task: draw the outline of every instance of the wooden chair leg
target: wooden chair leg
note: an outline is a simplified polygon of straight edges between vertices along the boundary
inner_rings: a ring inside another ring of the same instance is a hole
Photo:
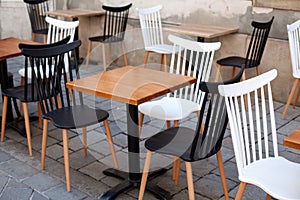
[[[43,126],[42,111],[39,103],[37,103],[38,111],[38,116],[39,128],[42,128]]]
[[[144,67],[146,67],[147,62],[149,55],[150,52],[148,51],[147,50],[144,58]]]
[[[41,159],[41,170],[44,170],[45,162],[46,150],[47,142],[48,126],[48,120],[44,119],[43,122],[43,128],[42,143]]]
[[[122,41],[122,48],[123,52],[124,64],[126,67],[128,64],[128,62],[126,54],[125,45],[124,41]]]
[[[195,199],[194,192],[193,176],[192,173],[192,163],[190,162],[185,162],[186,166],[186,170],[187,180],[188,188],[189,200],[193,200]]]
[[[221,70],[221,65],[219,64],[217,64],[216,76],[215,77],[215,81],[216,83],[219,79],[220,74]]]
[[[6,125],[6,119],[7,111],[8,97],[6,96],[4,96],[3,104],[2,109],[2,115],[1,130],[1,142],[5,141],[4,140],[5,131]]]
[[[296,105],[300,96],[300,87],[299,87],[296,97],[293,104],[293,108],[295,108]]]
[[[82,133],[83,137],[84,151],[84,156],[88,155],[87,154],[87,134],[86,127],[84,127],[83,129],[82,127],[82,131],[83,135]]]
[[[268,194],[266,196],[266,200],[271,200],[272,196]]]
[[[69,151],[68,142],[68,131],[66,129],[62,129],[63,144],[64,154],[64,160],[65,172],[66,182],[66,186],[67,192],[70,192],[70,171],[69,158],[69,154],[68,149]]]
[[[143,173],[140,186],[139,195],[138,199],[141,200],[143,199],[144,194],[147,181],[149,171],[150,167],[151,161],[152,152],[148,150],[147,149],[147,154],[145,162],[144,167]]]
[[[283,110],[282,120],[284,119],[290,104],[293,96],[294,94],[299,81],[299,79],[295,79],[294,83],[292,87],[292,89],[289,95],[284,111]]]
[[[166,120],[167,129],[168,128],[172,127],[171,126],[171,124],[169,120]]]
[[[247,183],[243,182],[241,182],[239,186],[239,188],[235,198],[235,200],[242,200],[243,194],[246,187]]]
[[[32,41],[35,41],[35,38],[36,34],[34,33],[32,33]]]
[[[164,54],[164,71],[167,72],[168,72],[167,58],[167,54]]]
[[[111,49],[111,43],[108,43],[108,65],[109,63],[108,67],[110,65],[112,61],[112,56],[111,55],[112,49],[111,51],[112,47]]]
[[[105,72],[106,70],[106,61],[105,48],[105,44],[102,44],[102,50],[103,64],[103,68]]]
[[[174,157],[173,164],[173,178],[175,185],[178,185],[179,178],[180,168],[181,159],[177,157]]]
[[[223,188],[224,192],[225,199],[228,200],[229,200],[228,190],[226,182],[226,177],[225,173],[224,166],[222,159],[222,155],[221,150],[219,150],[216,155],[218,162],[219,169],[222,183]]]
[[[47,42],[47,34],[43,34],[43,43],[46,44]]]
[[[105,127],[106,133],[110,147],[110,148],[112,155],[114,163],[115,170],[116,169],[118,169],[119,168],[117,159],[115,151],[112,137],[108,122],[109,121],[105,120],[103,122]]]
[[[163,60],[164,58],[164,54],[161,54],[160,59],[160,71],[162,71]]]
[[[88,70],[89,60],[91,49],[92,45],[92,41],[89,40],[88,45],[87,54],[86,58],[86,62],[85,69]]]
[[[258,75],[262,74],[260,72],[260,66],[258,66],[257,65],[256,70],[257,75]]]
[[[140,112],[139,121],[138,125],[139,127],[139,136],[141,136],[142,127],[144,118],[144,114]]]
[[[232,72],[232,78],[235,76],[236,68],[237,67],[233,67]]]
[[[27,103],[23,103],[23,110],[24,114],[25,126],[27,139],[28,145],[29,155],[32,156],[32,150],[31,139],[30,124],[28,110],[28,105]]]

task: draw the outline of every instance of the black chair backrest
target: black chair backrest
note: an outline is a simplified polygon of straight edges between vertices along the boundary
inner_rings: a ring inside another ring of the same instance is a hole
[[[46,48],[58,46],[63,44],[67,44],[68,43],[70,39],[70,35],[65,38],[55,43],[47,44],[38,44],[34,45],[32,44],[28,44],[20,43],[19,45],[19,49],[27,48],[32,49],[37,49]]]
[[[105,14],[103,36],[107,42],[115,42],[124,40],[125,32],[128,18],[129,10],[132,5],[133,4],[128,4],[128,5],[120,7],[112,7],[104,5],[101,7],[106,11]]]
[[[260,65],[261,60],[265,47],[268,37],[274,18],[273,16],[270,21],[266,22],[260,22],[254,21],[250,24],[254,27],[253,28],[251,39],[248,48],[246,56],[246,68],[256,67],[256,66]]]
[[[29,16],[31,24],[32,32],[37,33],[41,32],[39,31],[43,31],[47,34],[46,30],[48,30],[48,25],[46,21],[45,22],[46,12],[49,11],[48,0],[24,0],[24,3],[26,3]]]
[[[239,73],[233,78],[227,81],[223,82],[202,82],[200,85],[200,90],[205,92],[204,99],[200,112],[194,139],[191,148],[191,154],[190,156],[191,160],[200,160],[211,156],[217,153],[220,149],[222,145],[222,142],[227,125],[228,119],[225,102],[225,98],[220,95],[218,91],[218,86],[224,84],[230,84],[234,83],[239,82],[242,76],[245,66],[243,65]],[[203,130],[203,132],[200,131]]]
[[[78,40],[74,42],[53,47],[43,48],[38,49],[36,48],[22,48],[22,54],[26,57],[25,63],[25,85],[24,83],[25,90],[34,90],[37,94],[40,102],[41,108],[43,114],[61,107],[70,107],[72,102],[73,106],[78,100],[75,96],[75,92],[70,93],[66,86],[67,81],[72,81],[79,78],[78,67],[77,61],[75,57],[73,62],[71,62],[71,57],[69,52],[74,52],[76,48],[81,45],[81,41]],[[31,84],[28,83],[26,77],[27,74],[26,69],[27,67],[35,68],[35,70],[31,70]],[[79,104],[82,104],[83,99],[81,93],[79,93]],[[67,57],[68,61],[69,62],[65,62],[65,57]],[[72,66],[68,63],[74,63]],[[67,67],[66,63],[69,64]]]

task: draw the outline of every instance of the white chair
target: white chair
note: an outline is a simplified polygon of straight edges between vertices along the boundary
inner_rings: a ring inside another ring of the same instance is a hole
[[[164,63],[165,67],[165,71],[168,71],[166,70],[167,64],[167,55],[173,54],[172,53],[173,49],[172,45],[165,44],[163,38],[163,34],[161,20],[160,11],[162,8],[161,4],[157,6],[151,7],[149,8],[137,9],[139,14],[140,24],[141,26],[144,43],[146,54],[144,58],[144,64],[146,64],[148,59],[149,53],[151,52],[161,54],[160,64],[162,65]]]
[[[193,112],[199,111],[201,107],[204,93],[199,90],[199,85],[201,81],[208,81],[211,72],[214,55],[214,52],[220,48],[221,44],[220,42],[208,43],[203,43],[185,39],[175,36],[169,35],[169,40],[174,43],[169,74],[173,73],[196,77],[197,81],[196,83],[181,89],[173,91],[161,99],[147,102],[139,105],[140,118],[139,122],[140,132],[142,126],[144,115],[167,121],[167,126],[170,127],[170,121],[174,121],[175,126],[178,126],[179,120],[180,120],[188,116]],[[177,54],[175,49],[179,49]]]
[[[70,38],[69,43],[74,41],[74,39],[75,31],[79,24],[79,21],[65,21],[49,17],[46,17],[45,21],[49,24],[47,38],[47,44],[51,44],[59,41],[65,38],[70,35]],[[25,69],[23,68],[19,70],[19,73],[21,77],[21,83],[23,83],[23,79],[25,75]],[[31,78],[31,69],[28,69],[28,73],[29,77],[27,78]],[[66,64],[69,61],[65,59]]]
[[[273,101],[272,99],[271,82],[278,75],[275,69],[266,73],[239,83],[219,86],[219,91],[222,96],[225,96],[225,100],[229,121],[236,162],[238,171],[238,177],[241,182],[235,199],[242,199],[243,193],[247,184],[252,184],[257,186],[264,190],[267,194],[267,199],[275,198],[276,199],[300,199],[300,192],[299,188],[300,182],[300,164],[294,163],[278,155],[278,148]],[[248,112],[246,111],[244,97],[245,95],[248,106]]]
[[[289,45],[291,57],[292,68],[293,72],[293,76],[295,79],[293,86],[288,98],[282,117],[282,119],[284,119],[292,99],[300,79],[300,20],[299,20],[290,25],[287,25],[288,35]],[[293,108],[295,108],[295,106],[299,98],[300,94],[300,87],[299,89],[293,104]]]

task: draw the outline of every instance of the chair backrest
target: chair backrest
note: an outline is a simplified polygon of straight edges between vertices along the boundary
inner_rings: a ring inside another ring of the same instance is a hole
[[[251,163],[270,157],[278,157],[278,149],[273,102],[272,97],[271,82],[277,75],[277,70],[274,69],[270,71],[242,82],[229,85],[219,86],[219,91],[222,96],[225,96],[225,101],[227,109],[229,120],[231,134],[239,176],[243,176],[242,170]],[[244,97],[248,106],[248,112],[245,105]]]
[[[70,93],[66,86],[67,81],[71,81],[75,79],[79,78],[78,67],[76,58],[75,56],[74,65],[66,65],[65,58],[66,58],[70,61],[67,63],[71,63],[70,51],[74,51],[78,47],[81,45],[81,41],[78,40],[74,42],[53,47],[43,48],[38,49],[36,48],[23,48],[22,53],[25,57],[25,69],[30,67],[34,69],[34,66],[40,66],[31,71],[31,85],[25,81],[25,88],[27,87],[34,91],[40,101],[40,104],[43,115],[44,114],[52,110],[63,107],[69,107],[77,102],[78,102],[78,98],[76,97],[74,92]],[[79,94],[79,103],[83,101],[81,92],[77,94]],[[50,64],[51,68],[48,67]]]
[[[201,82],[207,82],[209,79],[212,67],[213,60],[215,51],[219,49],[222,43],[218,42],[208,43],[203,43],[186,39],[181,38],[173,35],[169,35],[169,40],[174,44],[173,49],[170,66],[170,73],[174,73],[183,75],[190,76],[197,78],[197,83],[185,87],[168,94],[169,97],[173,96],[179,98],[186,99],[197,103],[201,105],[204,97],[204,93],[199,90],[199,86]]]
[[[102,6],[103,10],[105,10],[104,22],[103,35],[105,41],[108,42],[113,42],[122,41],[124,40],[125,32],[127,24],[128,16],[130,7],[132,6],[131,2],[130,4],[124,6],[118,7],[113,7],[105,5]]]
[[[288,36],[290,52],[291,56],[291,60],[292,64],[293,74],[300,74],[300,20],[297,21],[292,24],[288,25],[287,26]]]
[[[29,16],[30,21],[32,30],[32,32],[37,33],[41,32],[39,31],[45,31],[43,32],[47,33],[48,27],[48,25],[45,20],[47,10],[48,11],[49,11],[48,0],[24,0],[24,3],[26,3],[27,9]]]
[[[141,26],[144,43],[146,49],[153,46],[164,44],[163,35],[163,33],[161,21],[160,11],[163,7],[160,5],[154,7],[138,9],[139,14],[140,26]]]
[[[261,22],[253,21],[251,24],[253,28],[253,29],[246,56],[246,68],[248,68],[255,67],[260,65],[261,60],[265,47],[268,37],[274,18],[273,16],[270,21],[266,22]]]
[[[228,118],[225,103],[225,98],[221,96],[218,91],[218,85],[230,84],[239,82],[242,76],[244,69],[244,64],[239,73],[233,78],[224,82],[200,82],[199,88],[204,94],[204,102],[201,107],[194,139],[192,144],[190,154],[191,152],[190,158],[193,160],[198,160],[206,158],[211,156],[217,153],[221,148],[223,139],[228,122]]]
[[[46,19],[46,21],[48,24],[49,25],[47,37],[47,44],[51,44],[52,43],[57,42],[70,35],[70,41],[68,42],[72,42],[74,41],[75,31],[79,24],[79,21],[65,21],[57,19],[52,18],[47,16]]]

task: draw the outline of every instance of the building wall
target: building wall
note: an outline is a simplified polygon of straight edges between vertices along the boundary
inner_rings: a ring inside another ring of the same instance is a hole
[[[286,102],[293,80],[290,63],[289,46],[288,48],[286,25],[300,19],[300,11],[274,9],[270,8],[252,7],[252,0],[174,0],[170,1],[164,0],[154,0],[150,1],[140,0],[134,0],[130,1],[126,0],[67,0],[60,0],[56,2],[56,8],[74,8],[78,7],[90,9],[101,9],[101,4],[118,5],[133,2],[130,14],[126,36],[126,46],[130,64],[135,65],[140,65],[143,61],[144,52],[143,49],[143,41],[141,36],[136,8],[143,8],[160,4],[164,6],[161,13],[163,21],[169,21],[181,23],[194,23],[209,24],[225,26],[239,27],[239,33],[213,39],[209,41],[222,41],[222,47],[216,55],[216,59],[229,55],[245,55],[245,51],[247,46],[248,37],[252,29],[250,25],[252,20],[266,21],[275,15],[275,19],[272,27],[266,49],[264,53],[261,68],[262,73],[275,67],[279,71],[279,75],[273,84],[276,88],[274,92],[275,99],[279,101]],[[25,6],[21,0],[0,0],[0,38],[12,36],[26,39],[30,39],[31,35],[30,25]],[[87,37],[101,33],[101,17],[87,18],[80,19],[80,39],[84,40],[79,54],[84,57],[86,53]],[[98,47],[95,47],[91,59],[97,61],[101,61],[101,52],[97,52]],[[121,53],[118,47],[113,47],[114,53],[113,57],[119,57]],[[150,62],[159,62],[158,56],[150,56]],[[225,79],[231,73],[225,68],[223,73]],[[249,70],[248,77],[255,76],[255,70]],[[169,33],[165,32],[166,38]],[[122,58],[119,62],[122,63]]]

